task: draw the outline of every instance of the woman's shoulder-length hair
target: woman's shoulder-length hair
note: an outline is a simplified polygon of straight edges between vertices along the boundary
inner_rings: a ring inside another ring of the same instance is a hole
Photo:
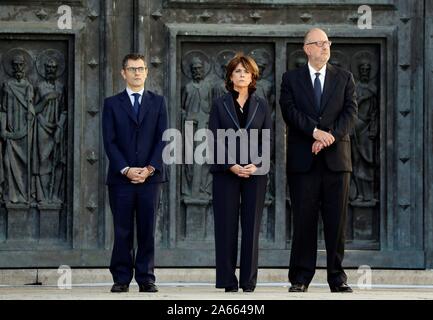
[[[249,86],[250,89],[256,89],[256,83],[259,76],[259,69],[256,62],[251,56],[245,55],[241,52],[239,52],[229,61],[226,67],[226,71],[225,84],[226,89],[230,91],[233,90],[233,83],[230,78],[232,74],[238,65],[241,64],[246,70],[252,74],[252,80]]]

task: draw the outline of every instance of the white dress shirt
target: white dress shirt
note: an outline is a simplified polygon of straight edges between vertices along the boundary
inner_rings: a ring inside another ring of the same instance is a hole
[[[138,93],[140,94],[139,101],[140,105],[141,103],[144,90],[144,88],[139,91],[135,92],[128,87],[126,87],[126,90],[130,99],[132,107],[134,105],[135,97],[134,98],[133,94]]]
[[[313,88],[314,88],[314,82],[316,78],[316,73],[320,72],[319,78],[321,85],[321,90],[323,94],[324,82],[325,82],[326,70],[326,64],[318,71],[311,66],[309,62],[308,65]]]
[[[319,78],[321,85],[321,90],[323,94],[323,92],[325,79],[326,73],[326,64],[318,71],[314,68],[312,67],[310,63],[308,63],[308,66],[312,83],[313,89],[314,87],[314,82],[316,78],[316,73],[318,72],[320,73]],[[317,129],[316,126],[313,131],[313,136]]]

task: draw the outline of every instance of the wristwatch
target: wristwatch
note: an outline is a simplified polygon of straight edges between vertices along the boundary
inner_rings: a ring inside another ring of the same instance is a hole
[[[146,167],[149,172],[149,176],[153,176],[154,175],[155,169],[153,166],[150,165],[146,166]]]

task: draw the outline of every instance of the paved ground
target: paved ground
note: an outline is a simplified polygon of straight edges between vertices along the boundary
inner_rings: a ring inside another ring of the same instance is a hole
[[[111,285],[107,283],[93,284],[74,286],[70,289],[60,289],[55,286],[0,286],[0,300],[119,300],[154,300],[260,300],[433,300],[433,286],[396,286],[374,287],[370,289],[361,289],[354,287],[354,294],[330,293],[328,287],[322,284],[311,284],[308,293],[288,293],[287,284],[279,283],[260,283],[254,293],[228,293],[215,289],[211,283],[158,283],[160,291],[154,294],[146,293],[139,293],[136,285],[132,284],[129,293],[121,294],[114,294],[109,292]]]
[[[311,285],[308,293],[288,293],[287,269],[259,269],[258,284],[255,293],[226,293],[214,287],[215,279],[215,270],[211,268],[193,268],[187,269],[157,268],[155,272],[160,290],[157,294],[138,293],[138,288],[134,281],[131,285],[130,292],[125,294],[113,294],[109,292],[112,282],[111,275],[106,267],[102,269],[75,269],[69,270],[69,279],[72,284],[72,289],[59,289],[57,285],[62,281],[65,270],[51,269],[6,269],[0,270],[0,300],[106,300],[110,299],[131,300],[237,300],[372,300],[433,300],[433,270],[373,270],[368,274],[356,269],[350,269],[346,270],[350,284],[355,292],[351,294],[330,293],[326,281],[326,270],[318,269]],[[366,283],[364,279],[370,279],[371,289],[359,288],[357,284]],[[28,285],[36,282],[43,284],[38,286]]]

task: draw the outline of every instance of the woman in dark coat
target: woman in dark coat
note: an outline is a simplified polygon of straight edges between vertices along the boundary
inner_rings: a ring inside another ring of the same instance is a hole
[[[226,86],[228,93],[214,100],[210,114],[209,127],[213,134],[214,140],[214,164],[210,167],[213,175],[213,204],[215,228],[216,268],[216,288],[225,288],[225,292],[237,292],[240,286],[244,292],[253,292],[257,283],[258,261],[258,242],[262,215],[264,204],[270,159],[271,115],[267,102],[263,99],[254,94],[259,72],[258,66],[252,58],[239,53],[228,63],[226,70]],[[239,215],[241,223],[241,231],[240,282],[235,275],[237,258]],[[237,139],[231,139],[220,135],[221,131],[232,136],[237,135]]]

